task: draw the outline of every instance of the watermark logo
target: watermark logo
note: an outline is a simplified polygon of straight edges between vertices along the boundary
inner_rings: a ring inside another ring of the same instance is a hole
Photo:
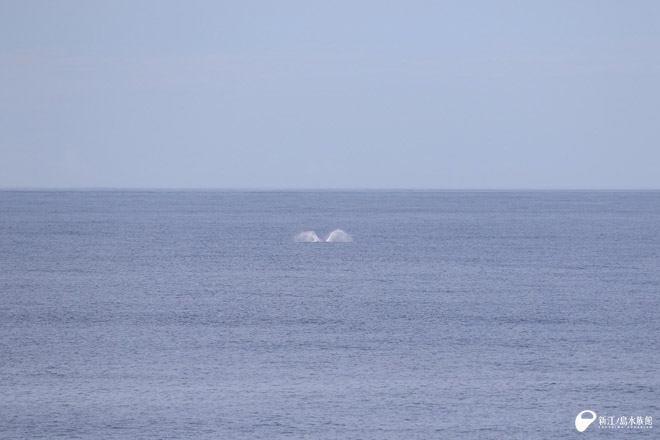
[[[653,425],[653,417],[649,415],[645,416],[636,415],[606,416],[597,416],[595,412],[590,410],[586,410],[579,413],[575,420],[575,426],[578,432],[583,432],[593,423],[598,419],[598,429],[652,429]]]
[[[585,431],[596,419],[596,413],[590,410],[581,411],[577,416],[575,420],[575,426],[578,431],[581,432]]]

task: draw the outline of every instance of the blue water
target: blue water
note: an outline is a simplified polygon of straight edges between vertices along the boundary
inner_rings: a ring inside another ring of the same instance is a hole
[[[0,438],[7,439],[276,439],[280,438],[359,439],[534,439],[659,437],[660,429],[660,192],[404,192],[0,191]],[[604,416],[651,416],[658,425],[648,429],[601,429],[596,422],[581,435],[574,429],[575,416],[586,408]],[[296,233],[313,230],[322,238],[337,227],[353,235],[353,243],[294,243]]]

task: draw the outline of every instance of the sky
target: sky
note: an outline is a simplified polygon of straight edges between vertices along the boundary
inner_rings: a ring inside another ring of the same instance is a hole
[[[656,0],[423,1],[417,0],[281,1],[142,1],[0,0],[0,188],[151,188],[358,189],[385,188],[420,189],[660,189],[660,2]]]

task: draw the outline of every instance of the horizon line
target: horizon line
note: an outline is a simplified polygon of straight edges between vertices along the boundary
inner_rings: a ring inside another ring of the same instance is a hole
[[[485,192],[544,191],[582,191],[625,192],[660,191],[660,188],[556,188],[514,187],[488,188],[471,187],[461,188],[436,188],[430,187],[426,188],[414,187],[313,187],[309,188],[299,187],[277,187],[273,188],[257,187],[168,187],[164,186],[152,187],[147,186],[143,187],[137,186],[133,187],[113,186],[76,186],[48,187],[10,186],[6,187],[0,186],[0,191],[173,191],[180,191],[255,192],[366,192],[370,191],[379,192],[422,192],[426,191],[449,192]]]

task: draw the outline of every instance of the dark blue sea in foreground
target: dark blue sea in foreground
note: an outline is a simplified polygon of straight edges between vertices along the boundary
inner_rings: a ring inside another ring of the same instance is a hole
[[[660,430],[660,192],[442,192],[0,191],[0,439],[488,439],[659,438]],[[576,414],[589,409],[603,417],[651,417],[654,426],[600,426],[597,420],[581,435],[575,428]],[[295,243],[294,235],[313,230],[322,238],[337,227],[353,235],[353,243]]]

